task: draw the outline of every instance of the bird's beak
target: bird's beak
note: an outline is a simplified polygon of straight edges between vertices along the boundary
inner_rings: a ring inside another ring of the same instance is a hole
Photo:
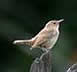
[[[60,23],[64,21],[64,20],[65,19],[61,19],[56,22]]]

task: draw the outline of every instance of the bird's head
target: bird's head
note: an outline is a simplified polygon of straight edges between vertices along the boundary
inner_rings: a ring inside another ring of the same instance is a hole
[[[63,21],[65,20],[63,19],[59,19],[61,20],[53,20],[49,21],[46,25],[47,28],[51,28],[54,29],[52,28],[56,29],[54,28],[58,29],[59,28],[59,24]]]

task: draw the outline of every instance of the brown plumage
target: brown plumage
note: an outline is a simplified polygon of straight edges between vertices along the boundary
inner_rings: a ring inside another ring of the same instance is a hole
[[[27,40],[16,40],[12,43],[17,44],[28,45],[32,47],[30,49],[32,50],[34,48],[40,48],[44,51],[46,52],[39,58],[43,58],[41,57],[46,54],[47,52],[48,54],[48,52],[55,44],[56,43],[59,36],[59,23],[63,21],[65,19],[61,19],[59,20],[52,20],[48,22],[45,26],[36,36],[31,39]]]

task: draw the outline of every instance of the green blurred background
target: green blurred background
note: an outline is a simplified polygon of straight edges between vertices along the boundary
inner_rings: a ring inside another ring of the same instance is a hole
[[[12,44],[13,41],[17,39],[28,39],[37,34],[44,26],[49,20],[54,19],[59,19],[64,18],[65,20],[63,24],[61,24],[60,31],[61,33],[58,41],[54,48],[53,47],[52,54],[53,72],[64,72],[68,69],[69,65],[75,63],[77,60],[77,1],[75,0],[0,0],[0,72],[29,72],[30,66],[33,60],[34,57],[35,59],[35,54],[37,57],[39,50],[37,53],[35,50],[31,51],[30,52],[29,47],[21,46],[16,46]]]

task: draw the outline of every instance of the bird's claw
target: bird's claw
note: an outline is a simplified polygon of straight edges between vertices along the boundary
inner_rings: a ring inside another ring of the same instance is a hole
[[[29,49],[32,50],[32,48]]]
[[[40,61],[39,57],[38,59],[37,57],[34,62],[37,63],[41,62]]]

